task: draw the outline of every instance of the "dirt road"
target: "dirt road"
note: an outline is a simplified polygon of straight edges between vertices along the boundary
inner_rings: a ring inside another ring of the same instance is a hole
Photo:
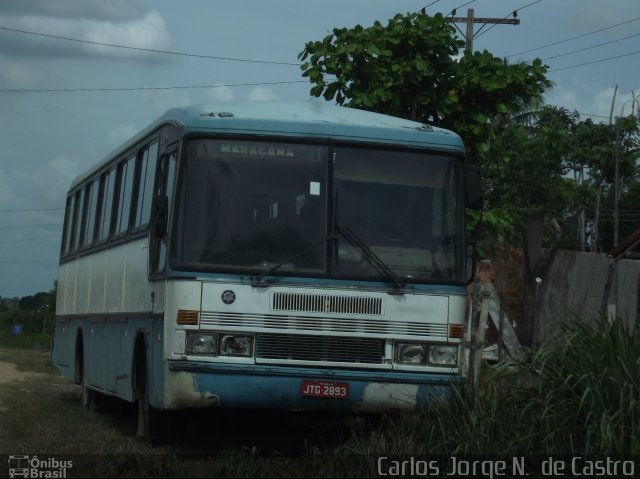
[[[7,383],[16,380],[25,379],[33,377],[34,373],[19,371],[16,365],[8,362],[0,361],[0,384]]]

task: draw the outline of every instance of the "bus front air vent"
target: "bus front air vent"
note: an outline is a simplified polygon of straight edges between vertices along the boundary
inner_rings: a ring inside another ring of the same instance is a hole
[[[275,311],[304,312],[327,313],[374,315],[381,316],[384,314],[383,309],[383,298],[373,297],[337,296],[335,295],[285,292],[274,292],[271,296],[271,309]]]

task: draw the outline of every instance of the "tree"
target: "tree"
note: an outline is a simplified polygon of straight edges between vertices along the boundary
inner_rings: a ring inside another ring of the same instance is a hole
[[[518,111],[525,105],[540,97],[551,84],[545,77],[546,67],[537,59],[530,63],[509,64],[486,51],[471,53],[465,52],[460,59],[455,59],[465,43],[455,37],[455,30],[450,21],[440,14],[431,16],[415,13],[397,14],[386,26],[377,21],[370,27],[336,28],[321,41],[309,41],[299,56],[304,77],[308,77],[314,85],[310,91],[311,95],[335,101],[339,104],[388,114],[452,129],[462,136],[471,159],[491,159],[491,148],[495,135],[494,123],[504,115]]]
[[[20,309],[36,311],[47,311],[52,300],[51,296],[51,292],[39,292],[34,295],[26,296],[20,298],[19,305]]]
[[[610,219],[611,214],[607,214],[605,219],[601,213],[601,196],[613,189],[615,175],[616,126],[609,124],[595,124],[589,119],[577,123],[574,131],[575,143],[575,151],[567,166],[573,171],[576,182],[583,187],[582,209],[591,213],[584,221],[593,223],[593,236],[591,240],[591,251],[601,250],[608,251],[611,247],[612,237],[605,240],[605,244],[601,244],[601,221]],[[636,162],[640,145],[640,132],[637,118],[631,116],[618,119],[618,128],[620,139],[620,174],[624,186],[630,183],[638,174]],[[613,211],[613,199],[612,194],[608,210]],[[577,226],[581,232],[586,229],[585,223]]]
[[[299,56],[304,77],[308,77],[313,86],[310,91],[311,95],[335,101],[339,104],[384,113],[451,129],[460,134],[466,146],[468,159],[482,163],[491,207],[504,208],[503,213],[526,231],[542,230],[547,209],[559,195],[564,195],[568,186],[562,177],[562,161],[565,156],[569,137],[565,127],[569,120],[567,112],[544,110],[536,121],[535,134],[524,126],[511,124],[510,119],[533,103],[540,103],[542,93],[553,84],[545,78],[546,68],[538,58],[531,63],[510,64],[486,51],[465,54],[455,59],[464,43],[455,37],[455,30],[449,19],[439,14],[432,17],[415,13],[397,15],[384,25],[376,21],[372,27],[337,28],[322,40],[308,42]],[[542,250],[542,244],[533,248],[525,235],[525,247],[532,251]],[[528,277],[533,275],[539,257],[532,259]],[[497,215],[495,225],[502,225]]]

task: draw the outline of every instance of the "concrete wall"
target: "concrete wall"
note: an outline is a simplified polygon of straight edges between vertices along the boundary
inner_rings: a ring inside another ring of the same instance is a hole
[[[614,314],[621,317],[628,325],[633,324],[637,321],[640,304],[640,260],[619,260],[617,267],[617,302],[615,298],[615,274],[611,278],[610,293],[608,299],[604,297],[610,270],[615,260],[604,255],[571,251],[558,251],[547,276],[540,284],[536,301],[538,322],[535,331],[535,342],[539,344],[557,331],[559,322],[573,316],[592,321],[607,314],[607,307],[602,305],[617,305]]]
[[[607,313],[607,304],[616,304],[613,277],[608,300],[603,300],[611,266],[614,260],[605,255],[561,250],[556,253],[548,273],[538,287],[536,299],[536,323],[534,327],[534,344],[539,344],[558,332],[561,321],[575,316],[591,322]],[[516,325],[515,331],[522,344],[532,344],[530,337],[525,337],[528,329],[524,323],[523,262],[522,249],[512,248],[499,254],[491,263],[481,262],[478,269],[481,280],[493,282],[504,309],[512,323]],[[640,260],[619,260],[617,267],[617,306],[616,313],[628,324],[634,324],[640,316]]]

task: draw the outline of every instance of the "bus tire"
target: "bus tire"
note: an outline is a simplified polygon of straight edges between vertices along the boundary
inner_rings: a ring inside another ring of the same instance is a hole
[[[91,411],[95,410],[95,391],[88,386],[88,381],[85,366],[87,362],[84,348],[82,335],[79,335],[77,342],[76,355],[76,365],[77,377],[82,388],[81,404],[87,409]]]
[[[95,411],[95,391],[88,386],[87,381],[85,376],[83,376],[82,391],[82,405],[90,411]]]

